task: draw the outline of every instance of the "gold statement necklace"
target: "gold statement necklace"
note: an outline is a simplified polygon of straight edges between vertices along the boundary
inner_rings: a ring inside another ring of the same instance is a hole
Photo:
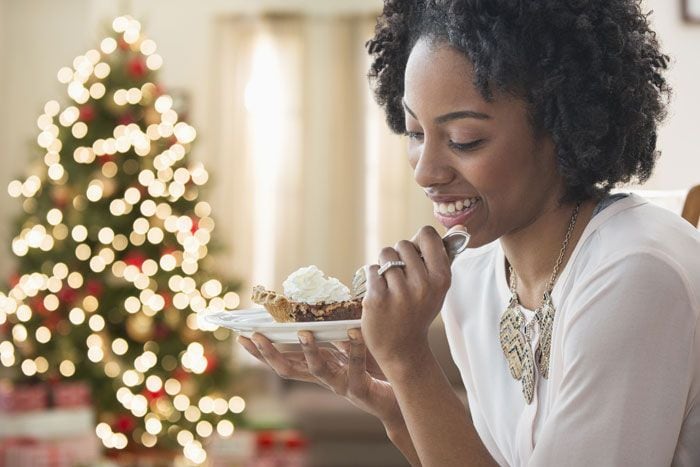
[[[514,379],[521,381],[523,394],[528,405],[532,402],[536,384],[535,365],[544,379],[548,378],[550,352],[554,315],[556,311],[552,302],[551,294],[571,236],[575,226],[581,204],[579,202],[573,211],[563,243],[551,276],[546,286],[542,302],[535,312],[534,318],[527,324],[516,290],[517,284],[517,279],[514,269],[509,265],[511,301],[500,318],[499,335],[500,343],[509,367],[510,373]],[[532,341],[536,325],[540,334],[539,341],[533,356]]]

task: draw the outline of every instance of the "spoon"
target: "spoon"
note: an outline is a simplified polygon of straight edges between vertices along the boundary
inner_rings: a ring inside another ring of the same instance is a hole
[[[451,261],[460,253],[465,250],[468,244],[470,236],[469,234],[463,231],[453,231],[444,236],[442,240],[450,260]],[[361,266],[354,274],[352,282],[352,299],[362,299],[366,293],[366,266]]]

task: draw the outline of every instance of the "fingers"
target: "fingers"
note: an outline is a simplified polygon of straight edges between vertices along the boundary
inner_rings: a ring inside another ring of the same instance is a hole
[[[392,284],[405,277],[404,267],[392,267],[384,272],[383,276],[387,283],[391,286]],[[379,257],[380,266],[391,261],[402,261],[402,259],[394,248],[386,247],[381,250]]]
[[[253,342],[250,339],[243,336],[238,336],[236,340],[244,349],[254,357],[263,363],[268,364],[264,358]]]
[[[245,348],[255,356],[268,365],[281,377],[285,379],[295,379],[305,381],[313,381],[306,370],[304,362],[301,366],[298,361],[293,360],[287,357],[276,349],[270,340],[263,335],[256,332],[251,337],[250,341],[254,344],[256,353],[250,350],[247,342],[239,340]]]
[[[427,276],[427,272],[425,264],[421,257],[418,247],[414,242],[406,240],[402,240],[395,245],[395,249],[402,261],[406,263],[405,273],[408,278],[414,282],[423,279]]]
[[[418,245],[421,252],[429,275],[440,274],[446,270],[450,271],[450,261],[439,233],[431,226],[424,226],[419,230],[418,237]]]
[[[367,293],[365,298],[377,295],[381,295],[385,294],[388,289],[387,281],[383,277],[378,275],[379,265],[374,264],[367,267]]]
[[[298,338],[305,356],[308,369],[310,374],[316,378],[321,382],[336,392],[340,392],[341,388],[337,387],[336,375],[317,345],[313,333],[309,331],[298,331]]]
[[[366,348],[361,334],[360,329],[351,329],[347,331],[350,339],[348,374],[348,392],[352,395],[358,397],[362,397],[366,392],[368,388],[366,366]]]

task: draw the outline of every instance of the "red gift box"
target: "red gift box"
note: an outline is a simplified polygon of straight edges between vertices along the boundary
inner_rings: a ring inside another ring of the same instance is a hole
[[[21,466],[44,467],[71,467],[82,464],[89,465],[97,461],[100,457],[100,442],[93,433],[84,436],[68,439],[45,441],[28,438],[11,438],[0,440],[0,467],[17,467]]]
[[[55,383],[52,387],[52,393],[53,405],[58,408],[82,407],[91,406],[91,391],[90,387],[86,382],[80,381],[74,382],[65,382]]]
[[[45,409],[48,404],[48,389],[44,384],[30,385],[23,385],[13,386],[4,384],[0,386],[0,411],[9,412],[21,412]]]

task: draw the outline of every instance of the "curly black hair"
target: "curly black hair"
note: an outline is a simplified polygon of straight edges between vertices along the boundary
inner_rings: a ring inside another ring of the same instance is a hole
[[[374,36],[366,45],[372,60],[369,76],[376,100],[385,111],[389,128],[402,135],[406,131],[402,101],[406,63],[412,48],[419,39],[425,38],[436,44],[447,44],[464,53],[474,67],[474,84],[485,99],[492,100],[494,88],[515,95],[527,101],[534,131],[548,131],[556,146],[559,169],[567,184],[564,200],[577,201],[600,196],[621,182],[646,181],[650,176],[656,160],[657,124],[663,120],[670,89],[663,75],[670,58],[661,52],[655,34],[637,0],[385,0],[383,12],[378,19]]]

